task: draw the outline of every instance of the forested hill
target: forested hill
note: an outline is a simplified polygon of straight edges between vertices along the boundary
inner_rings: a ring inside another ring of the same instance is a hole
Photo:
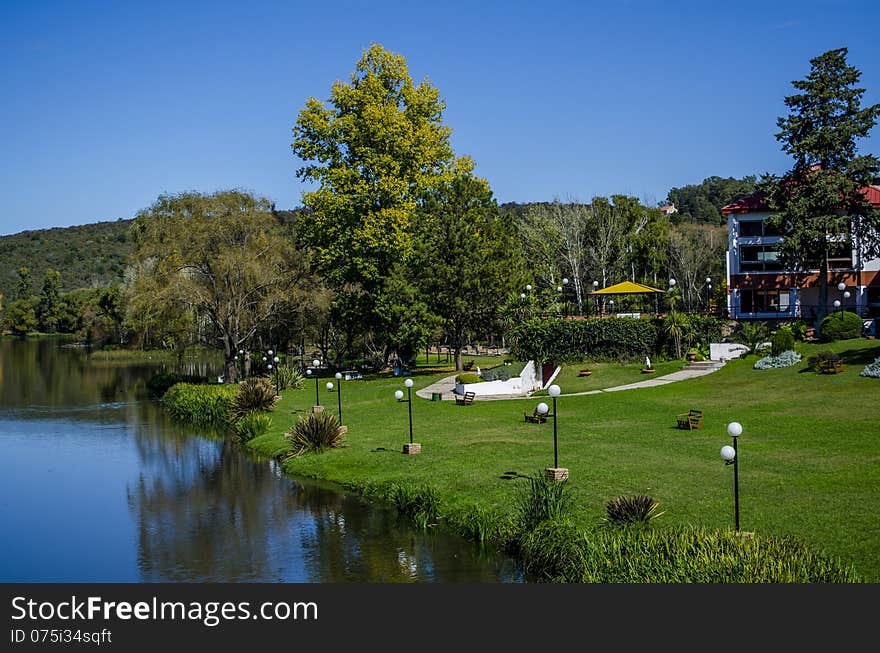
[[[62,272],[62,290],[103,285],[122,278],[131,246],[129,232],[133,219],[121,219],[116,221],[104,222],[76,226],[27,231],[12,235],[0,236],[0,290],[7,299],[11,299],[18,283],[18,270],[22,267],[29,267],[33,294],[38,294],[46,271],[50,269]]]

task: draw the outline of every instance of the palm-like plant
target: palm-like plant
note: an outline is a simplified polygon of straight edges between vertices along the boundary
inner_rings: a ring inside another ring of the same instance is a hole
[[[674,310],[669,312],[663,321],[663,331],[665,335],[673,340],[675,349],[677,359],[682,357],[682,341],[689,332],[689,322],[686,315],[682,313]]]

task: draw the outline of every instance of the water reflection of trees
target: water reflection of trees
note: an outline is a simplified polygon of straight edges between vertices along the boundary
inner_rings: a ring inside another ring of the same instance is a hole
[[[355,497],[311,484],[301,485],[278,475],[273,463],[252,461],[227,439],[207,440],[164,425],[161,418],[142,422],[136,437],[144,472],[130,491],[130,503],[136,519],[139,537],[139,562],[144,581],[167,581],[408,582],[422,580],[449,582],[499,581],[496,555],[481,560],[471,546],[448,534],[417,533],[397,519],[392,511],[368,506]]]

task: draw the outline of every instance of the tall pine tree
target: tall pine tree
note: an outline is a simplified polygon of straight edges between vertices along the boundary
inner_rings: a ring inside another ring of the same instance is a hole
[[[873,182],[880,168],[880,160],[871,155],[859,155],[856,140],[867,137],[880,115],[880,104],[862,108],[861,103],[865,89],[856,86],[861,76],[860,71],[846,63],[847,48],[829,51],[811,60],[811,71],[806,79],[792,82],[798,92],[785,98],[790,114],[776,121],[781,131],[775,136],[795,161],[791,170],[780,178],[770,177],[764,182],[774,214],[771,220],[785,236],[780,248],[780,258],[787,269],[798,271],[819,270],[820,296],[819,323],[827,312],[829,259],[835,248],[855,246],[862,258],[880,254],[880,213],[869,204],[861,189]]]

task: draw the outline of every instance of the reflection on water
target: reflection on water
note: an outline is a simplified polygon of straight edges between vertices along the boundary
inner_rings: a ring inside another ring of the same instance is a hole
[[[511,559],[484,551],[446,532],[418,532],[399,522],[392,510],[367,505],[359,498],[334,489],[287,480],[274,461],[257,461],[242,453],[230,440],[216,434],[190,432],[170,422],[145,396],[145,380],[163,366],[96,362],[83,350],[61,347],[56,340],[0,341],[0,581],[106,581],[477,582],[521,581],[520,573]],[[205,367],[200,373],[217,373]]]

